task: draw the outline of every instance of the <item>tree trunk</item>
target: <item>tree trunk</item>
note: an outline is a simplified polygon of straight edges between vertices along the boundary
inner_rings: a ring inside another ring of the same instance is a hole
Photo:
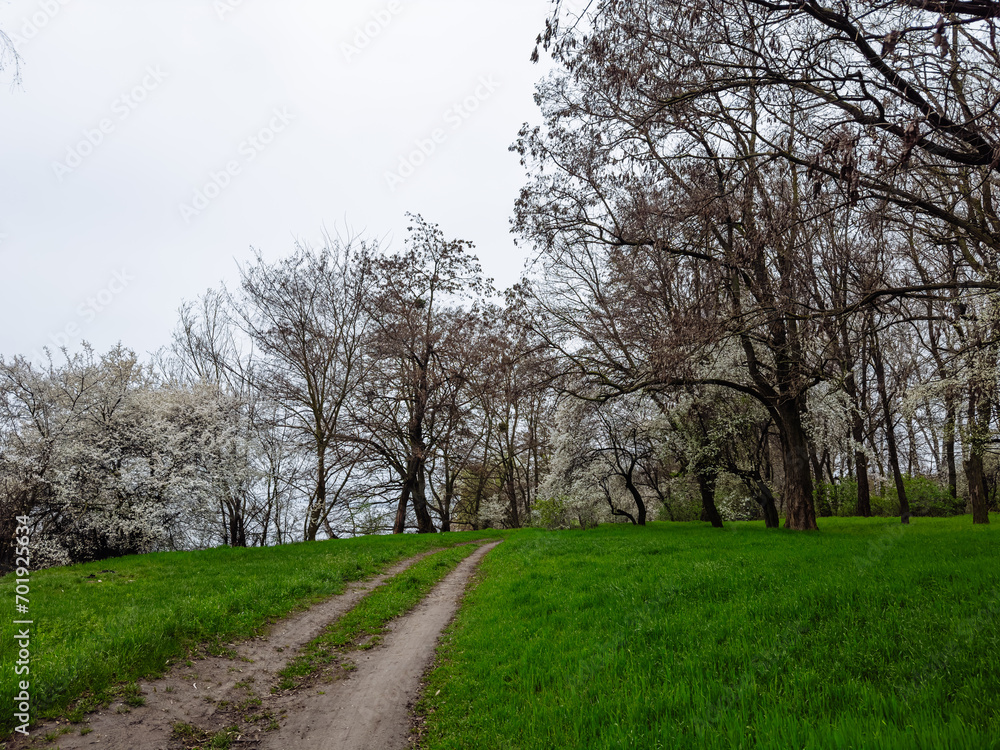
[[[229,517],[229,544],[233,547],[247,547],[246,540],[245,520],[241,511],[242,509],[231,507]]]
[[[229,546],[230,523],[226,501],[221,496],[218,502],[221,519],[222,539],[222,546]]]
[[[897,447],[893,426],[892,414],[886,386],[883,358],[877,339],[873,335],[872,360],[875,371],[878,391],[883,410],[890,467],[892,471],[900,505],[900,516],[902,524],[910,524],[910,507],[906,496],[905,487],[899,466]]]
[[[957,473],[955,447],[956,410],[953,398],[949,397],[946,400],[946,421],[944,427],[943,443],[946,465],[948,491],[952,498],[957,498]]]
[[[809,463],[809,452],[808,439],[802,423],[800,405],[798,399],[787,399],[776,405],[780,421],[778,425],[784,464],[784,485],[783,498],[786,509],[785,527],[794,530],[817,530],[811,470]]]
[[[305,537],[307,541],[315,541],[326,509],[326,479],[325,452],[322,448],[317,453],[317,473],[315,493],[309,512]]]
[[[920,473],[920,467],[916,444],[916,428],[912,419],[906,419],[907,444],[907,475],[914,476]]]
[[[766,483],[761,479],[758,478],[757,482],[758,486],[758,492],[755,497],[764,514],[766,528],[780,528],[780,517],[776,506],[774,497]]]
[[[988,435],[990,410],[988,404],[980,404],[979,395],[976,388],[972,387],[970,391],[968,413],[968,436],[966,440],[964,467],[969,488],[969,496],[974,524],[989,524],[989,504],[986,489],[983,456],[985,451],[984,438]]]
[[[405,532],[406,514],[408,504],[411,490],[411,471],[409,467],[403,483],[394,521],[393,534],[401,534]]]
[[[706,522],[710,522],[713,527],[718,528],[723,528],[723,522],[715,504],[715,494],[716,476],[712,474],[699,473],[695,474],[699,487],[702,502],[701,521]]]
[[[405,526],[407,505],[411,500],[417,522],[417,533],[436,533],[427,505],[425,492],[426,488],[425,469],[420,459],[412,456],[408,461],[406,474],[398,503],[393,533],[400,534],[405,532]]]
[[[968,458],[964,462],[965,473],[969,487],[969,494],[974,524],[989,524],[989,518],[988,509],[989,505],[986,492],[982,452],[972,449]]]
[[[855,451],[855,461],[857,488],[857,494],[856,515],[864,517],[871,517],[870,486],[868,472],[868,466],[867,455],[861,450]]]
[[[520,528],[520,514],[517,499],[516,481],[513,456],[513,450],[509,449],[509,441],[505,441],[508,443],[508,450],[502,461],[504,475],[501,486],[506,488],[508,497],[509,506],[511,510],[511,522],[513,528]]]
[[[825,484],[822,469],[822,463],[816,451],[815,446],[811,446],[810,453],[810,457],[813,468],[813,477],[815,481],[815,503],[819,510],[820,517],[829,517],[833,515],[831,506],[828,495],[828,488]]]
[[[845,390],[851,401],[852,413],[852,438],[856,447],[854,455],[857,486],[857,501],[855,514],[864,517],[871,517],[870,490],[867,455],[860,449],[864,442],[864,425],[861,413],[855,377],[852,369],[845,379]]]
[[[415,484],[413,489],[412,498],[414,510],[417,518],[417,526],[418,533],[436,533],[436,529],[428,509],[426,498],[426,480],[425,467],[421,460],[417,467]]]
[[[626,510],[615,507],[608,485],[607,480],[601,480],[601,484],[604,491],[604,495],[610,509],[612,516],[623,517],[628,519],[633,525],[637,524],[636,518]],[[583,518],[578,514],[578,519],[580,522],[581,528],[585,528]]]
[[[451,510],[454,498],[454,489],[455,477],[449,477],[446,481],[444,495],[440,505],[440,532],[450,532]]]
[[[640,493],[632,480],[631,475],[625,476],[626,486],[635,503],[637,510],[637,516],[635,522],[641,526],[646,526],[647,514],[646,506]]]

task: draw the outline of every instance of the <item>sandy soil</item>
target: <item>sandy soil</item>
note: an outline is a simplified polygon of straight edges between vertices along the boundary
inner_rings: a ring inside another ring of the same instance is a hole
[[[271,694],[277,672],[295,656],[296,650],[316,637],[323,627],[352,608],[367,592],[420,559],[423,555],[404,561],[369,581],[354,584],[348,591],[276,623],[267,635],[233,645],[236,658],[210,657],[175,666],[164,678],[140,684],[146,705],[130,708],[119,702],[88,717],[87,725],[67,725],[65,721],[46,723],[33,728],[27,740],[18,736],[7,742],[8,750],[44,747],[77,750],[100,748],[111,750],[178,750],[186,744],[171,736],[176,723],[185,723],[211,734],[230,726],[240,726],[231,748],[289,749],[358,748],[388,750],[407,747],[410,730],[410,708],[419,690],[421,677],[432,661],[439,635],[458,609],[459,600],[479,561],[497,542],[480,547],[445,578],[417,608],[392,624],[383,641],[372,649],[353,652],[346,664],[350,671],[335,666],[337,676],[295,690]],[[44,742],[43,737],[67,730],[52,742]],[[93,730],[81,736],[81,726]]]

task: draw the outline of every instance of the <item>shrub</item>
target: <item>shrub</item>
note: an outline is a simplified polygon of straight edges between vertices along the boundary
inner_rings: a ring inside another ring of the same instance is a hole
[[[532,525],[537,527],[551,530],[569,527],[567,507],[567,500],[564,496],[536,500],[532,510]]]
[[[831,515],[838,516],[854,516],[857,508],[858,489],[856,479],[846,478],[836,483],[823,483],[822,488],[826,495]]]
[[[965,512],[965,502],[960,498],[952,498],[947,488],[924,476],[907,476],[903,476],[904,486],[913,516],[930,516],[941,517],[961,514]],[[817,509],[819,509],[819,499],[824,496],[832,514],[838,516],[852,516],[856,514],[857,498],[857,482],[853,479],[845,479],[836,483],[822,483],[816,487]],[[871,494],[872,515],[889,517],[898,516],[900,512],[898,496],[893,481],[885,484],[883,494]]]
[[[930,479],[922,476],[904,476],[903,481],[907,499],[910,505],[911,515],[941,517],[961,514],[965,512],[965,501],[961,498],[952,498],[948,490]],[[894,484],[886,490],[886,500],[892,503],[895,508],[895,515],[899,514],[899,504],[898,497]]]

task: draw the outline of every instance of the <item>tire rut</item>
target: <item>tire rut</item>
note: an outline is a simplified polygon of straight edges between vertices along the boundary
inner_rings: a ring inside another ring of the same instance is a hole
[[[494,542],[483,545],[456,567],[408,614],[395,620],[379,646],[367,651],[357,652],[356,669],[347,677],[308,695],[294,694],[284,697],[280,703],[287,712],[280,729],[263,737],[259,747],[263,750],[363,750],[401,750],[408,747],[411,731],[410,710],[419,693],[422,677],[432,662],[441,633],[457,612],[460,600],[472,575],[485,555],[501,542]]]

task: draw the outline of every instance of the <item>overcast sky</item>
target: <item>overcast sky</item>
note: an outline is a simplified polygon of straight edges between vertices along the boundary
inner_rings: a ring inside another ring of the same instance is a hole
[[[408,210],[439,224],[447,236],[473,240],[486,271],[502,289],[517,279],[525,257],[508,232],[512,205],[524,180],[516,155],[507,151],[523,121],[540,121],[532,99],[534,83],[545,71],[528,60],[550,0],[334,0],[0,0],[0,27],[16,39],[23,62],[21,87],[10,90],[8,73],[0,74],[0,317],[0,355],[28,354],[64,341],[75,350],[84,338],[102,351],[119,341],[143,355],[168,343],[179,304],[224,280],[232,284],[252,245],[271,259],[290,252],[296,239],[316,245],[323,230],[353,229],[402,247]]]

